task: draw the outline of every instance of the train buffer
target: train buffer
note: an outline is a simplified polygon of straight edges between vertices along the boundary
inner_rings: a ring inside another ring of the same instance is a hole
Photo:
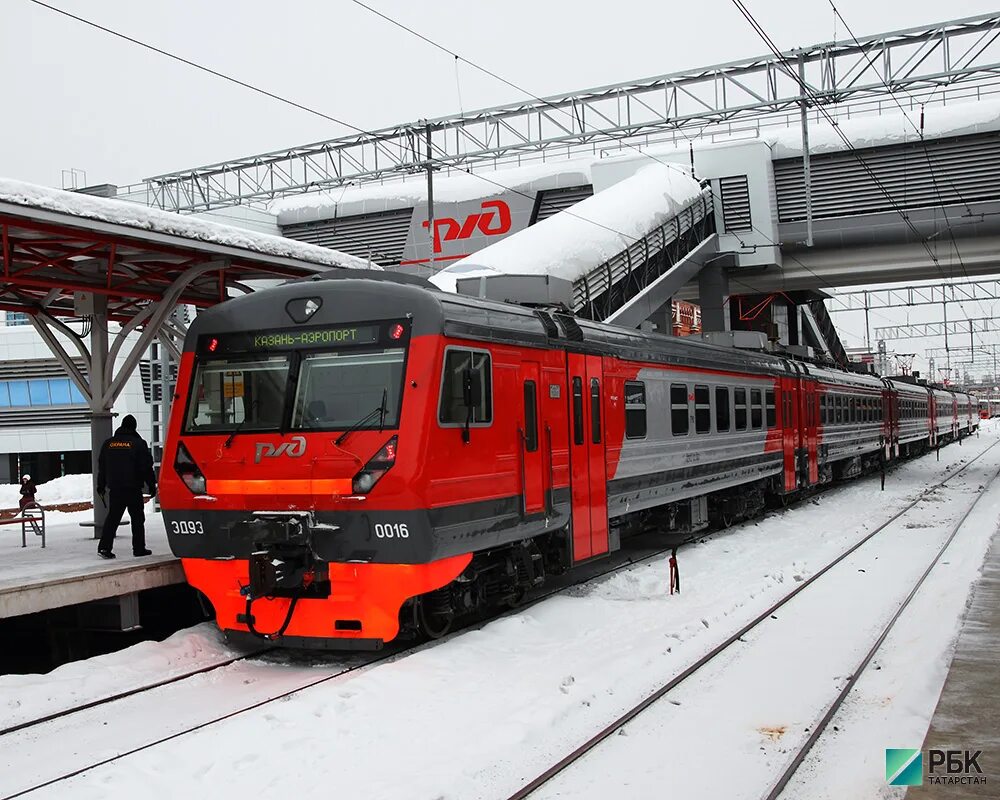
[[[12,525],[21,524],[22,548],[27,547],[27,537],[29,528],[34,535],[41,537],[41,546],[44,550],[46,545],[45,532],[45,513],[43,508],[36,503],[31,503],[20,509],[18,514],[9,519],[0,520],[0,525]]]

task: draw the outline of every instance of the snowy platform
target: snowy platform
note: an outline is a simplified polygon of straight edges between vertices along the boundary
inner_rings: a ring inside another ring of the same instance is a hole
[[[931,749],[983,751],[978,763],[989,783],[1000,779],[1000,671],[996,660],[1000,652],[1000,529],[993,536],[990,552],[985,561],[981,577],[973,589],[968,610],[958,640],[951,666],[923,746],[924,751]],[[907,797],[968,797],[980,789],[984,796],[997,796],[995,784],[988,794],[981,787],[956,784],[936,784],[910,788]]]
[[[126,525],[119,529],[115,549],[117,560],[102,560],[96,555],[97,543],[93,538],[93,529],[80,526],[92,516],[90,511],[69,513],[50,512],[47,516],[47,548],[41,549],[39,537],[29,535],[27,548],[21,548],[20,526],[0,527],[0,619],[59,608],[183,582],[184,578],[179,560],[170,553],[161,516],[147,511],[146,527],[147,545],[154,555],[141,558],[132,557],[130,528]]]

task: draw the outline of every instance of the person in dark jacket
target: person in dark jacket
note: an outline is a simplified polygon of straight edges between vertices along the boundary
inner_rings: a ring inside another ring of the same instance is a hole
[[[28,505],[35,504],[36,486],[32,481],[30,475],[25,474],[21,480],[19,508],[22,510]]]
[[[103,500],[106,489],[110,490],[107,513],[98,547],[98,554],[105,559],[116,558],[112,550],[117,529],[125,510],[128,510],[131,522],[133,552],[135,556],[143,556],[152,554],[145,546],[143,483],[148,486],[151,494],[156,494],[156,479],[151,455],[147,443],[136,433],[137,425],[134,415],[126,415],[114,436],[104,442],[99,455],[97,489]]]

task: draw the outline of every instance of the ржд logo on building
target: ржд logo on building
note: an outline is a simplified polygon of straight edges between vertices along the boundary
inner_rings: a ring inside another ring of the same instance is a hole
[[[480,211],[469,214],[461,221],[448,217],[434,218],[433,253],[438,254],[442,252],[442,242],[469,239],[477,231],[485,236],[495,236],[507,233],[511,228],[511,213],[508,204],[502,200],[490,200],[481,202]],[[429,221],[425,220],[421,223],[423,228],[429,228]]]

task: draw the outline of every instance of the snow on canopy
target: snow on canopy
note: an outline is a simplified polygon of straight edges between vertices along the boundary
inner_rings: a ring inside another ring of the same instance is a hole
[[[561,212],[446,267],[430,279],[438,288],[454,292],[459,278],[506,274],[529,275],[549,275],[572,281],[577,280],[680,212],[701,194],[701,187],[685,168],[677,165],[656,163],[642,168],[632,176],[572,206],[570,210]]]
[[[0,177],[0,201],[113,224],[220,245],[249,250],[262,255],[296,259],[322,266],[371,269],[366,261],[331,249],[272,235],[257,232],[152,208],[135,203],[45,187]]]
[[[425,175],[421,174],[396,182],[352,187],[277,199],[271,203],[268,210],[277,216],[278,224],[284,226],[338,217],[349,217],[389,210],[410,208],[427,202],[427,183]],[[495,196],[508,191],[531,193],[539,191],[592,184],[590,167],[595,157],[555,160],[495,171],[470,173],[462,172],[434,177],[434,203],[458,202]]]

